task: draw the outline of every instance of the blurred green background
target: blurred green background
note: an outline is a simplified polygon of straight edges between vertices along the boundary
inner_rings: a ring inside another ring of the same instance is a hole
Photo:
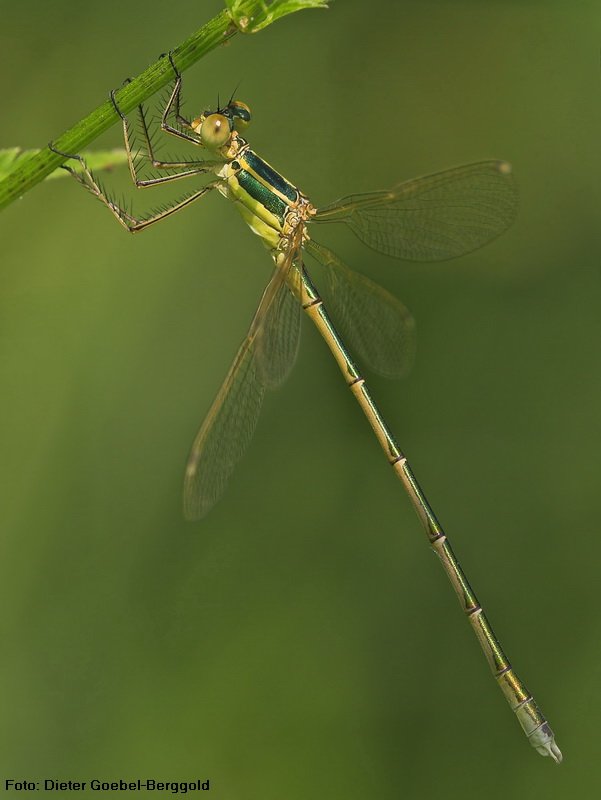
[[[268,396],[255,438],[221,503],[201,525],[181,518],[181,479],[188,448],[251,319],[271,267],[262,246],[223,199],[214,195],[139,237],[128,237],[104,208],[67,179],[40,185],[1,215],[0,366],[2,561],[1,778],[210,780],[214,795],[230,800],[396,798],[590,797],[601,785],[598,771],[600,560],[599,518],[601,119],[601,9],[598,2],[445,2],[336,0],[328,11],[301,12],[209,55],[185,75],[185,94],[199,111],[237,90],[255,113],[249,139],[258,152],[319,204],[464,162],[495,157],[511,161],[521,187],[519,220],[504,237],[466,259],[439,264],[398,263],[370,251],[346,231],[320,229],[320,240],[403,299],[418,320],[417,366],[398,384],[368,375],[374,394],[443,524],[512,661],[550,720],[566,759],[560,768],[536,755],[523,736],[492,677],[416,517],[320,337],[306,319],[299,362],[285,388]],[[94,108],[128,75],[135,75],[221,10],[219,2],[3,2],[2,145],[44,146]],[[132,197],[124,169],[106,180]],[[117,126],[94,146],[120,146]]]

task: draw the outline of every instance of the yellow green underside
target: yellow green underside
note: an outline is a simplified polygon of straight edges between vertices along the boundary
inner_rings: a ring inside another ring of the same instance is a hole
[[[219,175],[224,179],[224,183],[218,186],[219,191],[231,201],[244,220],[255,234],[259,236],[268,249],[273,250],[278,246],[286,213],[292,204],[291,199],[286,197],[256,170],[257,163],[278,177],[280,181],[292,189],[293,187],[267,164],[253,153],[249,152],[252,163],[242,155],[227,164],[220,170]]]
[[[229,199],[232,200],[234,206],[254,233],[258,235],[269,250],[276,249],[279,242],[282,227],[276,217],[267,210],[262,204],[251,197],[238,185],[234,188],[228,183],[230,190]],[[237,183],[234,178],[233,183]]]

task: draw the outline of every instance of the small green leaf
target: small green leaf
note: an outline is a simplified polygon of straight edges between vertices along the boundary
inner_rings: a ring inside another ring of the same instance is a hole
[[[89,168],[94,171],[109,170],[127,162],[127,154],[123,148],[106,151],[90,151],[81,153]],[[25,160],[38,154],[41,151],[37,149],[23,150],[19,147],[0,149],[0,180],[4,179],[14,169],[20,166]],[[63,176],[68,174],[66,170],[58,168],[47,176],[49,179]],[[79,161],[73,160],[68,165],[79,172]]]
[[[256,33],[281,17],[306,8],[327,8],[327,0],[272,0],[268,2],[264,0],[259,0],[257,10],[252,15],[248,16],[248,0],[225,0],[230,14],[234,22],[240,31],[244,33]]]
[[[40,151],[37,150],[29,150],[23,151],[18,147],[14,147],[0,150],[0,180],[7,176],[11,172],[13,168],[17,166],[20,160]]]
[[[105,170],[110,171],[116,167],[127,164],[127,154],[124,148],[114,148],[116,149],[101,151],[83,151],[81,154],[90,170],[95,171]],[[57,177],[61,174],[67,174],[65,169],[60,168],[51,173],[50,177]],[[78,172],[79,162],[72,160],[67,164]]]

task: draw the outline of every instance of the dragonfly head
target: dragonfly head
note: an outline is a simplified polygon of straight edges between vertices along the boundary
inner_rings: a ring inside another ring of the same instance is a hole
[[[230,100],[226,108],[219,108],[215,111],[207,110],[191,123],[193,130],[199,135],[202,145],[212,152],[221,155],[224,148],[228,149],[233,138],[250,124],[251,114],[249,107],[243,102]]]

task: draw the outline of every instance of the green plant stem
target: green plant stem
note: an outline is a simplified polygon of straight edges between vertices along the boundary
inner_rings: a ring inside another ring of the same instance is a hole
[[[303,7],[310,7],[308,0],[299,0],[295,3],[282,4],[280,0],[269,6],[262,0],[234,0],[236,23],[228,11],[223,11],[171,52],[180,72],[187,69],[212,50],[227,43],[238,31],[251,32],[258,29],[238,27],[240,20],[265,19],[266,9],[283,7],[264,23],[263,27],[279,17]],[[0,210],[21,196],[63,164],[66,159],[46,148],[21,160],[18,165],[0,184]],[[53,142],[53,146],[62,152],[76,154],[121,119],[109,99]],[[173,80],[173,71],[167,58],[161,58],[115,94],[120,109],[126,114]]]

